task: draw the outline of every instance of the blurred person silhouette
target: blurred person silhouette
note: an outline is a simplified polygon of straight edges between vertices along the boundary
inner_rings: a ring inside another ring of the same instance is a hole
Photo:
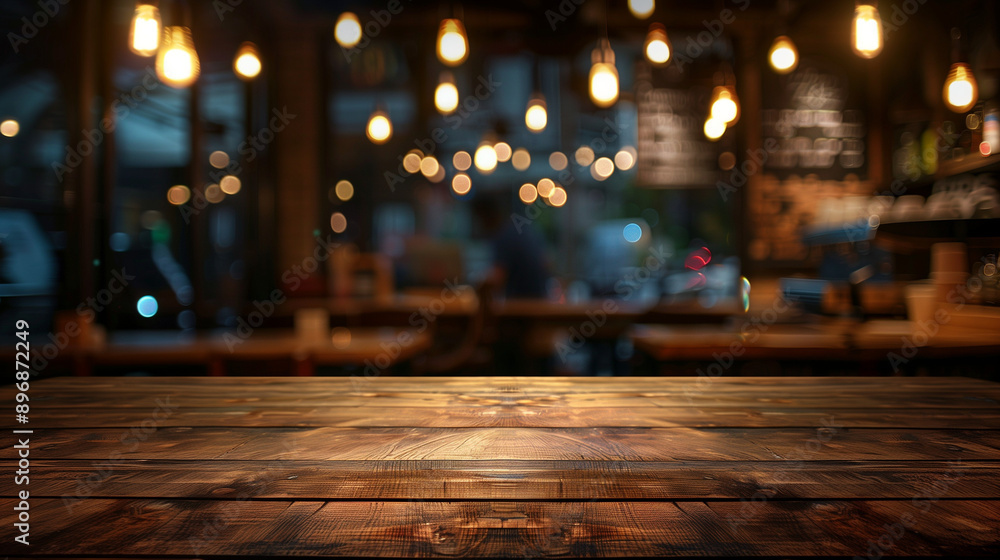
[[[473,200],[472,207],[475,219],[483,232],[490,240],[492,266],[486,280],[495,288],[496,293],[502,293],[508,298],[545,298],[547,294],[547,285],[549,278],[549,266],[545,253],[545,241],[528,220],[513,220],[509,202],[497,194],[481,194]]]

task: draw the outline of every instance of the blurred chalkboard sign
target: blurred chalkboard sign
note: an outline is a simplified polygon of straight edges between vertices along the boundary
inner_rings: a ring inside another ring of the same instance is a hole
[[[656,87],[649,81],[637,81],[636,96],[638,119],[638,144],[637,183],[641,186],[652,188],[688,188],[695,187],[714,188],[718,177],[718,146],[706,139],[703,133],[703,125],[707,116],[709,91],[704,88],[676,87]]]
[[[769,71],[763,73],[762,129],[765,145],[770,138],[778,142],[779,150],[769,155],[765,163],[767,170],[780,178],[796,175],[816,174],[820,180],[842,180],[849,174],[855,174],[860,179],[866,179],[869,155],[866,144],[867,128],[865,120],[865,104],[860,80],[850,80],[845,72],[814,62],[810,64],[803,59],[803,64],[792,74],[782,76]]]

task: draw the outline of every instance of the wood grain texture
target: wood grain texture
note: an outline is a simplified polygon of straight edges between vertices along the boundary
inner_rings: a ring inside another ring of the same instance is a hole
[[[14,545],[14,477],[0,477],[0,555],[62,558],[497,557],[865,557],[873,552],[887,556],[991,557],[1000,552],[1000,384],[961,378],[348,378],[58,378],[31,383],[31,546]],[[10,473],[18,468],[14,448],[0,449],[0,470]],[[12,402],[12,388],[4,387],[0,399]],[[3,417],[2,428],[24,428]]]

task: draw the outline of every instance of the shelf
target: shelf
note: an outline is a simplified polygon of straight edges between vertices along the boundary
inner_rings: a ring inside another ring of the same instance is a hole
[[[973,219],[951,219],[908,221],[883,223],[878,226],[875,236],[876,241],[891,247],[911,249],[925,249],[936,243],[960,241],[966,243],[971,247],[993,248],[1000,247],[1000,218],[975,218]]]
[[[968,154],[960,158],[941,161],[937,172],[935,178],[940,179],[971,172],[989,171],[995,168],[1000,169],[1000,153],[984,156],[977,154]]]

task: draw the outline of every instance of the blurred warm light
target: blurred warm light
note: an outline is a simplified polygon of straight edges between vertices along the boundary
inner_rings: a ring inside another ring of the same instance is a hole
[[[730,170],[734,168],[736,163],[736,157],[732,152],[726,151],[719,155],[718,160],[718,164],[721,169],[726,171]]]
[[[867,4],[860,4],[856,7],[853,21],[851,42],[853,51],[860,57],[868,59],[875,58],[883,49],[883,25],[878,11],[875,6]]]
[[[455,193],[461,195],[467,194],[471,188],[471,180],[469,176],[463,173],[458,173],[453,177],[452,184],[452,188]]]
[[[455,111],[459,103],[459,93],[455,84],[453,75],[449,72],[443,72],[440,77],[439,83],[435,91],[434,98],[435,106],[441,114],[447,115]]]
[[[635,163],[635,155],[625,148],[615,154],[614,161],[615,164],[620,170],[625,171],[631,169]]]
[[[704,133],[707,138],[714,141],[719,139],[725,132],[727,128],[725,122],[715,118],[710,117],[704,124]]]
[[[439,183],[445,179],[446,173],[444,165],[438,165],[437,171],[427,179],[433,183]]]
[[[657,23],[652,23],[645,40],[644,51],[646,58],[652,63],[658,65],[664,65],[669,62],[671,53],[671,47],[664,25]]]
[[[162,22],[159,10],[155,5],[140,2],[136,6],[130,28],[129,47],[132,52],[140,56],[149,57],[155,55],[158,50],[161,36]]]
[[[530,165],[531,160],[529,152],[523,148],[519,148],[513,152],[511,160],[514,168],[519,171],[525,171]]]
[[[496,167],[498,162],[496,150],[490,143],[486,142],[481,144],[477,149],[474,156],[474,162],[477,169],[484,173],[491,173]]]
[[[221,191],[228,195],[235,195],[241,190],[241,182],[238,177],[231,175],[227,175],[221,179],[219,184]]]
[[[595,174],[599,177],[606,179],[612,175],[615,166],[612,160],[606,157],[601,157],[596,160],[593,165]]]
[[[347,221],[345,216],[340,212],[336,212],[331,215],[330,223],[332,231],[336,233],[342,233],[346,230],[347,226]]]
[[[262,69],[262,65],[256,45],[251,42],[245,42],[241,44],[234,60],[234,70],[238,77],[246,80],[250,80],[258,76]]]
[[[174,88],[186,88],[195,82],[200,74],[200,63],[193,42],[189,28],[178,26],[171,26],[166,28],[163,38],[163,43],[158,51],[156,61],[156,72],[162,82]]]
[[[628,5],[629,9],[634,16],[640,19],[646,19],[652,14],[655,8],[655,0],[629,0]]]
[[[547,198],[551,196],[555,189],[555,184],[552,180],[547,178],[542,178],[538,183],[537,187],[537,191],[538,195],[544,198]]]
[[[422,153],[418,150],[411,150],[403,159],[402,163],[405,170],[409,173],[417,173],[420,169],[422,158]]]
[[[334,347],[338,349],[344,349],[350,346],[352,338],[351,331],[345,327],[334,327],[331,332],[331,341]]]
[[[776,38],[772,44],[769,51],[768,59],[771,66],[774,71],[780,74],[786,74],[792,72],[797,67],[798,61],[798,52],[796,47],[789,37],[783,35]]]
[[[512,156],[512,150],[509,144],[505,142],[499,142],[493,146],[496,153],[498,162],[505,162],[509,161]]]
[[[453,164],[456,169],[462,171],[466,171],[471,167],[472,163],[472,158],[468,152],[464,151],[459,151],[454,154],[453,159]]]
[[[567,191],[561,187],[557,186],[548,198],[548,202],[555,207],[559,207],[563,206],[566,202],[568,197],[567,195]]]
[[[549,157],[549,163],[551,167],[555,170],[559,171],[565,169],[568,164],[568,160],[566,156],[561,152],[556,151],[552,153]]]
[[[376,144],[383,144],[391,138],[392,134],[392,125],[390,120],[385,112],[378,110],[371,115],[366,128],[366,133],[370,141]]]
[[[167,199],[170,204],[175,205],[180,205],[184,204],[190,200],[191,194],[190,189],[184,185],[176,185],[167,190]]]
[[[211,184],[206,187],[204,194],[207,201],[211,203],[216,203],[221,202],[225,198],[225,194],[221,188],[218,184]]]
[[[437,54],[440,61],[444,64],[450,66],[456,66],[465,61],[468,55],[468,41],[464,26],[460,20],[452,18],[442,20],[439,30],[437,41]]]
[[[209,162],[214,168],[221,169],[226,167],[230,162],[230,157],[226,152],[222,151],[215,151],[210,154],[209,158]]]
[[[18,121],[12,119],[8,119],[0,122],[0,134],[6,137],[12,137],[16,136],[19,132],[20,128]]]
[[[615,55],[607,39],[602,39],[599,45],[592,53],[592,65],[589,77],[589,86],[590,96],[595,105],[602,108],[610,107],[617,101],[619,94],[619,78],[615,63]]]
[[[595,155],[593,149],[587,146],[582,146],[575,151],[575,159],[578,164],[582,166],[588,166],[594,161]]]
[[[547,127],[547,109],[545,99],[540,95],[536,95],[529,101],[525,115],[525,122],[528,129],[533,132],[541,132]]]
[[[425,177],[430,178],[437,174],[440,167],[439,163],[435,157],[431,156],[427,156],[420,161],[420,171]]]
[[[734,88],[730,86],[718,86],[713,90],[710,114],[711,118],[718,120],[729,126],[737,121],[740,114],[738,100]]]
[[[345,202],[350,200],[354,194],[354,187],[348,180],[341,180],[336,183],[335,188],[335,193],[338,199]]]
[[[973,108],[978,100],[978,86],[970,67],[966,63],[957,62],[952,65],[944,85],[943,95],[946,106],[955,113],[964,113]]]
[[[337,19],[334,30],[337,43],[344,48],[352,48],[360,42],[362,35],[362,28],[357,15],[351,12],[343,12]]]
[[[538,192],[534,185],[527,183],[520,187],[519,192],[519,197],[522,202],[526,204],[530,204],[536,201],[538,197]]]

